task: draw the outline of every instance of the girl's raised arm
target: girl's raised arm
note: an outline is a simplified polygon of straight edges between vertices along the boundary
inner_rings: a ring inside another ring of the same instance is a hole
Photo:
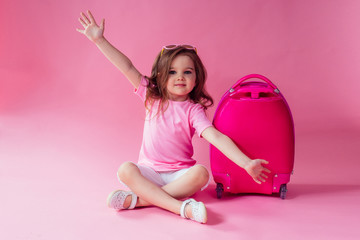
[[[104,31],[105,22],[104,18],[98,26],[93,16],[90,11],[87,11],[88,17],[85,13],[81,13],[81,18],[79,18],[79,21],[85,29],[77,29],[77,31],[83,34],[88,37],[88,39],[95,43],[100,50],[107,58],[112,63],[120,70],[131,83],[135,88],[138,88],[141,80],[141,74],[134,66],[129,58],[113,46],[107,41],[103,35]]]

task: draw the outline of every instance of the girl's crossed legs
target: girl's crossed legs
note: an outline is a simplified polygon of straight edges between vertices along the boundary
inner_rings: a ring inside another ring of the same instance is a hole
[[[209,174],[206,168],[201,165],[196,165],[187,170],[186,172],[175,180],[163,186],[158,181],[152,182],[144,176],[137,165],[131,162],[125,162],[119,167],[118,174],[119,180],[128,186],[138,197],[136,207],[142,207],[154,205],[172,212],[176,214],[180,214],[180,210],[183,203],[180,199],[189,197],[207,185],[209,181]],[[186,205],[185,211],[188,218],[193,218],[192,213],[192,209]],[[132,196],[130,195],[125,199],[124,208],[127,208],[130,204]]]

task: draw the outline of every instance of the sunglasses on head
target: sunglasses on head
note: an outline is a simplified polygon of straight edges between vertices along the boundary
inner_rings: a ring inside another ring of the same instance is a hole
[[[194,47],[190,45],[180,45],[174,44],[172,45],[167,45],[162,47],[161,55],[159,56],[162,56],[165,50],[172,50],[177,48],[182,47],[186,49],[195,51],[196,55],[197,54],[197,50],[196,47]]]

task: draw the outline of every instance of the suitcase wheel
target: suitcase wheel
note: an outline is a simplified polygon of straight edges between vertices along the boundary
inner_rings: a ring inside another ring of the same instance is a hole
[[[281,199],[285,199],[286,198],[287,190],[288,192],[286,184],[282,184],[280,188],[280,197]]]
[[[217,198],[220,199],[222,197],[224,190],[223,184],[219,183],[217,183],[216,189],[215,189],[217,194]]]

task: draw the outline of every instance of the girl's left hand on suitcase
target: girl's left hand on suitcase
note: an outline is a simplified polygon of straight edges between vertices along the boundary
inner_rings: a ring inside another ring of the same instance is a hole
[[[265,160],[261,159],[253,159],[255,160],[251,160],[244,168],[247,172],[253,179],[256,183],[261,184],[262,182],[266,182],[266,179],[269,177],[265,174],[267,173],[271,173],[272,172],[268,169],[262,166],[262,164],[268,164],[269,162]]]

